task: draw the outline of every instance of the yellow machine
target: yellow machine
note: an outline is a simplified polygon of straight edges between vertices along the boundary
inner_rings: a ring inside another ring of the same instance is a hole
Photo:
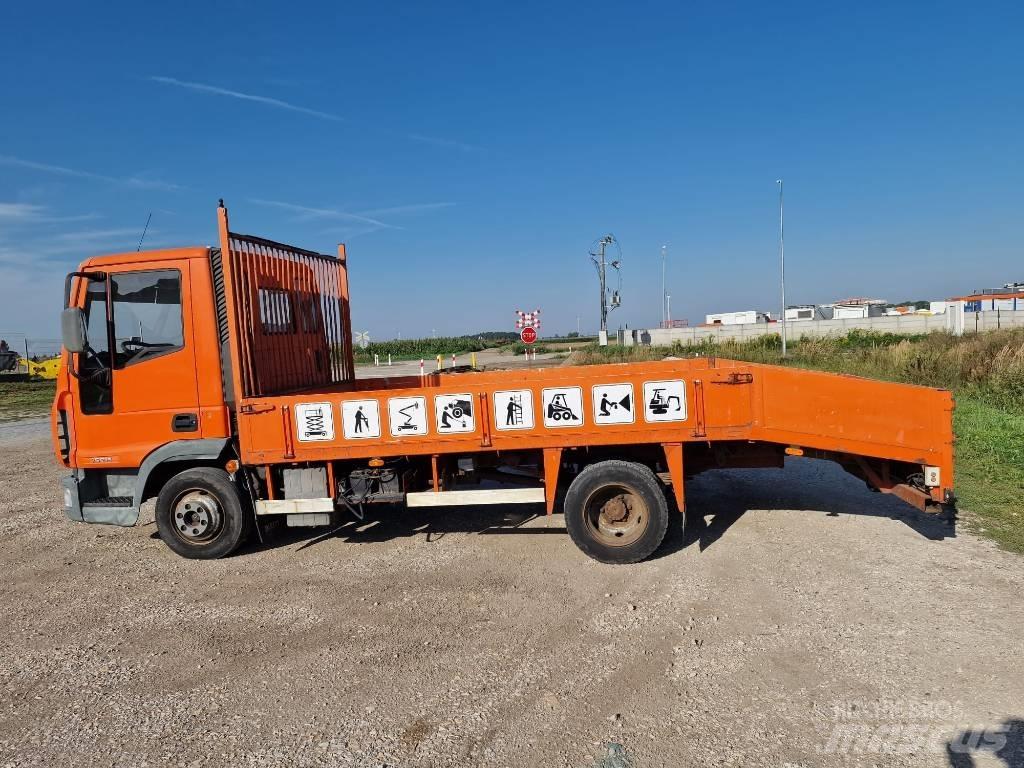
[[[37,362],[20,357],[18,362],[19,366],[23,366],[28,370],[30,377],[48,380],[56,380],[60,364],[60,357],[56,357]]]

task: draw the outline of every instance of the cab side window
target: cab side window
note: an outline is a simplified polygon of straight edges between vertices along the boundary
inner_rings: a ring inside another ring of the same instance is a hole
[[[110,276],[114,323],[115,347],[115,364],[118,369],[181,350],[184,346],[181,289],[181,273],[177,270],[156,270],[152,271],[121,273]]]
[[[109,384],[102,375],[103,369],[109,366],[109,350],[106,305],[106,286],[104,282],[88,282],[84,309],[87,320],[87,336],[89,347],[94,354],[79,354],[79,364],[82,375],[80,382],[81,409],[84,414],[107,414],[112,412],[112,392]]]

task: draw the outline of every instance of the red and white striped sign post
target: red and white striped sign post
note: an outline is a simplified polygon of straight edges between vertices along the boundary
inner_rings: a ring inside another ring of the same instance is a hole
[[[530,326],[535,329],[540,329],[541,320],[540,316],[541,312],[538,308],[532,312],[523,312],[520,310],[516,310],[517,319],[516,324],[517,331],[522,329]]]
[[[517,319],[516,326],[520,333],[520,340],[528,347],[536,342],[539,336],[540,320],[540,309],[537,309],[532,312],[524,312],[520,310],[516,310]],[[524,352],[528,362],[531,357],[529,347]],[[534,350],[534,360],[536,353]]]

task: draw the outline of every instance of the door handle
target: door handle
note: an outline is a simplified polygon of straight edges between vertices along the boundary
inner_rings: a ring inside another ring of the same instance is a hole
[[[198,416],[194,413],[182,413],[176,414],[172,417],[172,431],[177,432],[194,432],[198,430]]]

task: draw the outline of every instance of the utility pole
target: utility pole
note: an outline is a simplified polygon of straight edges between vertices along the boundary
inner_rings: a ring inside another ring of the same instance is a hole
[[[666,293],[666,323],[665,327],[671,327],[671,295]]]
[[[598,254],[590,253],[598,273],[600,289],[600,321],[599,344],[607,344],[607,318],[608,308],[607,304],[606,263],[605,254],[607,246],[615,243],[614,237],[609,234],[600,239],[599,243]]]
[[[662,268],[662,327],[666,327],[665,323],[668,319],[668,305],[666,289],[666,273],[667,251],[667,245],[661,246]]]
[[[783,180],[777,179],[779,191],[779,247],[781,274],[781,288],[782,310],[780,319],[781,325],[782,357],[786,357],[787,353],[786,310],[785,277],[784,238],[784,213]]]

